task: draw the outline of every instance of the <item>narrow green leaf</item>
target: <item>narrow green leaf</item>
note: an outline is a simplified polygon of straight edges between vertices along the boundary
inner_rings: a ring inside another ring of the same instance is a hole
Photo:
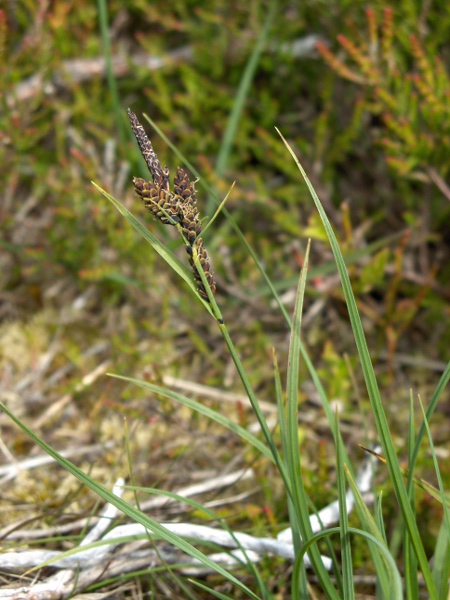
[[[235,182],[233,182],[227,194],[217,208],[213,216],[208,222],[206,226],[202,228],[202,236],[206,235],[205,234],[212,225],[222,211],[231,193],[235,186]]]
[[[343,457],[343,444],[341,436],[338,434],[337,445],[337,478],[339,505],[340,544],[342,563],[342,578],[344,598],[347,600],[354,600],[355,596],[353,581],[353,572],[351,548],[351,542],[349,528],[346,494],[345,475]],[[339,430],[339,423],[338,414],[336,411],[336,430]]]
[[[450,361],[449,361],[446,368],[441,377],[431,399],[426,411],[426,416],[429,423],[437,406],[443,392],[450,380]],[[418,433],[412,457],[409,462],[410,470],[410,474],[407,485],[408,489],[411,489],[413,483],[412,479],[414,475],[416,460],[417,462],[418,453],[427,428],[423,422]]]
[[[369,533],[359,529],[349,528],[349,533],[358,535],[365,538],[375,546],[383,554],[391,572],[395,574],[393,582],[394,591],[392,597],[395,600],[403,600],[401,580],[395,561],[392,556],[387,547],[376,538]],[[307,541],[302,548],[300,553],[296,558],[293,569],[292,579],[297,578],[299,565],[303,559],[304,556],[309,550],[312,545],[317,543],[320,539],[339,533],[341,528],[336,527],[330,529],[324,530],[315,534],[312,538]]]
[[[439,535],[441,544],[439,551],[435,553],[435,564],[433,568],[433,577],[439,592],[440,600],[448,600],[450,564],[450,511],[446,499],[445,492],[433,442],[431,431],[429,427],[428,418],[419,396],[419,401],[423,416],[423,425],[426,429],[436,474],[444,511],[444,516],[441,528],[446,529],[444,533]],[[445,533],[446,537],[447,546],[445,547]],[[436,567],[436,561],[441,562]]]
[[[275,460],[269,448],[251,433],[217,411],[213,410],[201,403],[173,391],[148,382],[110,373],[107,374],[110,376],[128,382],[148,390],[153,393],[170,399],[183,405],[193,410],[222,425],[239,436],[257,449],[260,453],[264,455],[272,461]]]
[[[287,451],[287,468],[292,486],[292,498],[289,504],[290,516],[294,547],[297,554],[305,541],[310,539],[313,534],[309,517],[308,502],[302,479],[298,432],[298,390],[300,358],[300,343],[301,320],[309,258],[310,243],[308,243],[303,266],[300,277],[298,286],[291,333],[288,361],[286,395],[286,420],[287,440],[285,444]],[[309,556],[311,563],[323,589],[330,599],[339,597],[324,566],[317,545],[310,549]],[[306,576],[302,565],[299,571],[299,579],[293,582],[292,594],[294,598],[299,594],[304,597],[306,590]]]
[[[450,536],[450,511],[447,505],[446,497],[442,479],[433,441],[431,432],[425,410],[422,402],[419,395],[419,401],[423,416],[423,422],[426,428],[427,433],[434,466],[439,488],[443,507],[444,515],[444,521],[447,528],[447,532]]]
[[[239,123],[250,89],[262,52],[267,41],[269,31],[275,17],[278,5],[278,0],[272,0],[269,7],[265,21],[264,26],[259,35],[256,43],[246,65],[236,93],[234,99],[232,110],[229,116],[227,124],[216,161],[216,173],[218,177],[222,176],[227,166],[233,143],[237,135]],[[207,206],[207,214],[211,214],[214,208],[215,196],[210,196]]]
[[[125,138],[123,121],[118,89],[117,82],[114,72],[111,55],[110,34],[108,19],[108,5],[106,0],[97,0],[98,11],[101,36],[103,49],[103,53],[105,58],[107,79],[109,94],[112,101],[115,117],[115,121],[118,126],[118,131],[122,144]]]
[[[218,598],[221,600],[233,600],[233,597],[228,596],[214,589],[207,586],[198,580],[190,579],[191,582],[202,590],[206,592],[206,593]]]
[[[211,522],[217,521],[222,528],[226,531],[235,542],[238,549],[239,548],[247,560],[246,566],[251,570],[253,575],[262,589],[265,588],[258,570],[255,565],[247,556],[245,548],[240,544],[238,538],[227,524],[226,519],[221,519],[212,511],[198,502],[191,498],[184,497],[170,491],[160,490],[156,488],[125,486],[130,489],[143,492],[149,495],[155,495],[164,496],[180,503],[185,504],[209,517]]]
[[[419,598],[419,587],[417,557],[415,555],[407,530],[404,528],[403,545],[404,577],[406,598]],[[408,449],[409,463],[411,465],[415,439],[414,424],[415,423],[413,398],[411,392],[410,397],[410,408],[408,430]],[[412,511],[415,513],[415,489],[413,486],[407,490]]]
[[[383,599],[399,599],[403,598],[402,585],[402,580],[397,568],[391,573],[392,564],[396,563],[392,556],[392,561],[388,561],[385,554],[390,552],[385,538],[384,531],[379,526],[371,514],[359,490],[355,480],[348,469],[346,467],[346,473],[347,479],[355,500],[355,506],[363,528],[368,533],[378,540],[380,545],[385,547],[387,553],[380,553],[379,548],[375,546],[369,541],[369,547],[374,562],[378,582],[381,587]],[[381,511],[381,497],[377,507],[377,519],[379,523],[383,524],[383,519]]]
[[[439,594],[440,600],[448,600],[449,590],[450,556],[450,538],[445,518],[443,518],[440,528],[435,549],[433,560],[433,575]]]
[[[232,359],[234,363],[251,405],[276,464],[285,485],[286,491],[289,496],[292,494],[290,482],[284,462],[281,457],[275,442],[261,410],[258,401],[230,336],[226,325],[219,323],[219,327],[226,343]]]

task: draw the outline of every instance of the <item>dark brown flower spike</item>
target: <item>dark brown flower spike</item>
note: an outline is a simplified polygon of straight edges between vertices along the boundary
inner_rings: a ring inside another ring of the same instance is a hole
[[[176,203],[173,202],[173,198],[170,192],[160,188],[156,184],[141,178],[134,177],[133,181],[136,193],[143,202],[145,206],[153,215],[155,219],[160,221],[165,224],[170,224],[174,225],[180,222],[180,213]]]
[[[207,252],[203,245],[203,240],[199,238],[196,245],[196,250],[201,267],[202,268],[212,293],[214,295],[216,291],[216,284],[214,280],[214,275],[210,268],[210,260]],[[209,299],[199,272],[195,263],[194,251],[194,247],[187,247],[186,249],[189,255],[189,261],[194,275],[194,279],[197,284],[198,291],[202,298],[209,302]]]
[[[196,206],[196,191],[193,183],[189,179],[187,174],[182,168],[178,167],[176,176],[174,178],[174,192],[177,197],[178,195],[184,204],[188,204],[192,206]]]
[[[152,176],[154,183],[166,190],[169,191],[169,172],[167,166],[163,169],[159,161],[150,141],[147,136],[143,127],[138,120],[135,114],[128,108],[128,114],[131,124],[132,129],[137,141],[142,155]]]
[[[153,182],[140,178],[133,178],[136,193],[155,218],[164,224],[172,224],[177,226],[185,241],[190,263],[200,296],[208,302],[209,299],[198,268],[202,269],[213,294],[216,290],[216,285],[210,266],[210,260],[207,252],[200,237],[201,229],[201,222],[197,207],[196,192],[194,184],[183,169],[178,168],[174,181],[174,190],[170,192],[169,173],[167,166],[163,169],[142,126],[132,111],[128,108],[128,113],[133,131],[136,137],[142,154],[152,176]]]
[[[175,198],[178,204],[182,215],[181,226],[183,234],[191,247],[201,232],[201,223],[197,207],[196,194],[194,184],[189,180],[188,176],[182,168],[177,168],[177,174],[174,179],[174,190]]]

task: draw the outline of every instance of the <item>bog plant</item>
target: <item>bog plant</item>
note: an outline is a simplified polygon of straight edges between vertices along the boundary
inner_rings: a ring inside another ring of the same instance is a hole
[[[448,366],[433,393],[419,431],[413,431],[414,416],[412,402],[409,432],[409,469],[406,486],[403,481],[381,398],[341,250],[326,215],[309,181],[305,178],[332,247],[341,278],[374,417],[404,525],[402,557],[393,556],[388,547],[389,531],[385,531],[380,497],[373,517],[354,488],[361,525],[359,530],[350,530],[345,510],[345,483],[353,484],[350,460],[345,455],[334,413],[330,408],[319,378],[300,339],[302,301],[305,290],[307,260],[300,280],[294,317],[291,321],[261,265],[256,262],[291,331],[291,343],[287,381],[284,391],[275,358],[274,369],[282,443],[281,452],[265,421],[243,366],[235,349],[214,294],[215,284],[208,255],[199,236],[204,233],[196,206],[195,188],[183,168],[179,170],[171,187],[167,170],[161,167],[141,126],[136,120],[133,124],[153,180],[135,178],[136,193],[159,222],[177,228],[188,252],[190,269],[111,195],[104,194],[136,230],[183,280],[208,315],[212,315],[228,347],[265,437],[262,441],[220,414],[182,395],[144,381],[128,380],[150,392],[182,403],[233,430],[258,451],[276,464],[286,491],[296,556],[291,594],[293,598],[309,598],[303,556],[309,552],[322,589],[328,598],[354,597],[352,566],[352,536],[359,535],[369,539],[381,598],[402,598],[400,564],[404,578],[404,589],[408,598],[418,598],[421,572],[429,598],[443,600],[448,597],[448,574],[450,569],[448,501],[444,494],[437,464],[436,468],[440,489],[435,496],[443,505],[444,515],[434,550],[433,567],[429,565],[417,524],[422,515],[415,515],[414,475],[419,447],[450,375]],[[445,193],[444,179],[448,173],[446,162],[448,130],[448,76],[441,64],[432,61],[419,37],[410,39],[411,56],[415,57],[416,71],[404,80],[405,66],[399,58],[393,15],[387,10],[379,27],[373,11],[368,11],[369,44],[366,38],[356,42],[344,37],[338,38],[353,62],[352,68],[329,52],[328,59],[335,70],[358,85],[365,95],[364,108],[382,119],[385,129],[380,139],[394,168],[401,174],[434,181]],[[302,461],[299,452],[297,412],[299,367],[302,360],[306,364],[320,397],[336,442],[338,490],[342,515],[340,528],[313,536],[309,519],[311,499],[306,495],[302,479]],[[209,76],[200,77],[198,67],[185,66],[183,80],[188,91],[195,86],[204,93],[205,104],[191,112],[197,119],[184,135],[194,147],[205,147],[205,129],[209,140],[219,137],[204,117],[218,107],[233,105],[220,171],[224,171],[252,77],[264,44],[262,34],[243,77],[238,102],[234,102],[228,86],[217,95],[219,84],[215,80],[206,87]],[[255,592],[247,588],[230,572],[216,566],[195,547],[176,536],[146,515],[119,499],[58,454],[18,421],[5,406],[1,407],[63,466],[107,501],[117,506],[129,517],[218,571],[249,596],[256,597]],[[173,126],[184,120],[179,107],[188,101],[188,94],[160,93],[167,84],[162,71],[153,75],[151,97],[159,108],[167,100],[165,116]],[[334,561],[335,584],[324,568],[316,546],[318,538],[340,536],[341,563]],[[264,131],[261,135],[271,138],[269,161],[278,161],[281,166],[289,165],[277,139]],[[261,574],[249,563],[260,598],[270,598],[270,593]],[[101,97],[92,102],[80,90],[77,95],[80,113],[84,114],[84,104],[104,106]],[[64,240],[78,269],[81,255],[73,245],[73,237],[64,235]],[[208,52],[197,52],[207,64],[219,69],[227,61],[210,59]],[[67,206],[67,182],[61,176],[61,197]],[[298,233],[291,207],[287,215],[294,234]],[[261,104],[261,118],[278,112]],[[52,119],[43,119],[39,140],[48,129]],[[247,121],[242,131],[253,133],[256,123]],[[11,133],[23,138],[15,123],[11,121]],[[194,22],[197,31],[207,31],[197,17]],[[133,89],[141,89],[142,81],[133,76]],[[280,169],[292,181],[293,168]],[[116,112],[120,111],[118,95],[107,94],[116,100]],[[266,147],[258,141],[260,156],[266,153]],[[34,115],[25,104],[22,113]],[[432,438],[429,434],[430,448],[435,460]],[[291,101],[291,89],[282,91]],[[239,237],[239,230],[231,219],[230,223]],[[227,28],[220,26],[219,31],[229,34]],[[27,138],[31,148],[36,145],[31,138]],[[213,6],[210,14],[215,16],[218,10]],[[91,261],[92,251],[84,253]],[[224,598],[214,589],[209,592]],[[177,97],[179,105],[170,104]],[[246,247],[252,257],[256,259],[250,248]]]
[[[390,551],[382,515],[381,495],[373,516],[355,485],[351,461],[346,454],[339,430],[339,423],[330,406],[316,371],[300,339],[302,309],[308,264],[308,249],[299,282],[293,320],[284,313],[291,332],[286,384],[284,391],[275,356],[274,361],[275,384],[281,440],[281,451],[268,426],[222,316],[214,295],[215,285],[206,254],[198,250],[200,229],[192,185],[184,171],[179,169],[171,192],[166,169],[161,167],[143,129],[130,111],[131,122],[153,178],[152,182],[134,179],[137,192],[154,217],[162,223],[177,226],[186,245],[194,274],[167,248],[112,196],[98,188],[126,218],[129,222],[185,281],[209,314],[213,316],[224,339],[264,436],[262,441],[224,416],[189,398],[148,382],[120,377],[157,395],[169,398],[211,418],[235,432],[275,464],[284,486],[289,513],[294,561],[291,585],[291,598],[310,598],[304,556],[308,555],[323,594],[333,600],[356,597],[352,563],[352,546],[355,535],[367,540],[373,560],[380,598],[403,599],[404,589],[408,598],[419,599],[419,576],[423,578],[428,597],[433,600],[446,600],[448,595],[448,577],[450,561],[450,517],[448,503],[443,487],[429,426],[429,422],[450,376],[450,363],[434,392],[426,413],[423,409],[423,423],[417,435],[413,427],[414,408],[411,401],[411,421],[409,429],[409,463],[408,480],[405,484],[388,423],[353,291],[339,245],[330,223],[310,182],[287,142],[283,140],[304,178],[326,231],[341,280],[356,345],[378,435],[382,446],[385,462],[403,521],[403,584],[395,558]],[[298,401],[300,358],[306,363],[323,405],[336,446],[337,492],[340,518],[339,527],[314,533],[311,525],[310,512],[313,503],[305,491],[298,427]],[[68,470],[102,497],[147,529],[149,533],[173,544],[208,567],[213,569],[251,598],[272,598],[271,593],[257,567],[244,557],[243,562],[253,574],[257,593],[244,584],[230,571],[214,562],[206,555],[161,524],[118,498],[57,453],[15,417],[3,404],[2,409],[39,444]],[[426,432],[440,488],[433,496],[443,505],[443,517],[431,568],[418,527],[420,516],[415,513],[414,476],[418,452]],[[339,537],[340,561],[333,559],[334,582],[325,566],[317,546],[319,539]],[[346,481],[350,485],[356,502],[360,524],[359,528],[349,527],[346,505]],[[224,594],[197,582],[199,586],[217,597],[228,598]],[[266,280],[275,298],[279,302],[270,280]]]

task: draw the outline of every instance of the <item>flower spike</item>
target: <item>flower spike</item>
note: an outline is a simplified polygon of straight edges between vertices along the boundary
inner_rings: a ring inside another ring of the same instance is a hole
[[[170,190],[169,171],[167,167],[162,167],[142,126],[133,112],[128,108],[128,114],[133,132],[137,140],[142,155],[152,176],[152,182],[134,176],[133,181],[136,193],[153,216],[157,220],[164,224],[176,225],[185,242],[190,264],[192,269],[198,292],[203,299],[210,302],[198,268],[202,269],[212,293],[216,292],[216,284],[210,266],[210,260],[201,237],[201,222],[197,207],[196,192],[194,184],[183,169],[178,168],[174,180],[173,191]]]

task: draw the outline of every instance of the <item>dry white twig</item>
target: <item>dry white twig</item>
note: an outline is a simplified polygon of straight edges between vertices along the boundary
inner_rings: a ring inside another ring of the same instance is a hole
[[[32,530],[28,530],[18,529],[17,524],[11,525],[4,529],[0,530],[0,538],[9,540],[14,539],[20,540],[24,539],[28,540],[32,539],[49,538],[58,536],[67,535],[76,530],[80,530],[89,525],[95,524],[101,517],[96,516],[80,519],[63,525],[59,525],[51,528],[44,528]],[[176,493],[180,497],[189,498],[204,493],[220,489],[248,479],[254,477],[254,472],[250,469],[241,469],[228,474],[213,478],[210,478],[206,481],[179,489]],[[169,497],[161,496],[155,496],[140,503],[140,509],[146,512],[160,508],[174,505],[178,502]],[[225,504],[228,502],[222,499],[221,504]],[[11,533],[7,532],[12,529]]]

